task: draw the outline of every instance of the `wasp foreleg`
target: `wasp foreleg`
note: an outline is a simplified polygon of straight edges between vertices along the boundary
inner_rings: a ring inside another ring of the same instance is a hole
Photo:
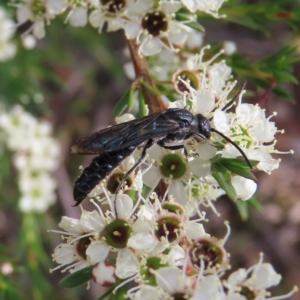
[[[187,157],[188,156],[188,152],[185,146],[183,145],[177,145],[169,146],[165,145],[165,143],[161,140],[162,141],[158,141],[157,144],[162,147],[169,150],[175,150],[184,149],[184,153]]]

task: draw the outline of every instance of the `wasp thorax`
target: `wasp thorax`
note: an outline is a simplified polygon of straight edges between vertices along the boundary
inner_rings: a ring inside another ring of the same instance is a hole
[[[176,154],[167,154],[162,158],[161,162],[160,171],[164,177],[173,179],[177,179],[182,178],[185,174],[187,170],[187,168],[186,164],[182,158],[182,157]]]
[[[148,285],[155,286],[157,285],[155,276],[151,270],[156,270],[163,267],[168,265],[168,264],[164,262],[158,257],[148,257],[144,265],[142,265],[140,272],[141,275],[145,283],[146,281]]]
[[[198,241],[194,242],[189,251],[190,261],[193,267],[197,270],[201,269],[208,270],[212,270],[221,266],[226,262],[227,258],[226,253],[224,248],[218,245],[218,240],[213,238],[207,239],[199,239]]]
[[[166,16],[163,12],[159,11],[153,11],[155,12],[150,12],[146,14],[142,20],[142,27],[146,30],[153,36],[157,36],[162,32],[163,32],[167,31],[168,27],[168,23],[166,17]]]
[[[109,13],[114,14],[118,12],[123,10],[126,4],[126,0],[100,0],[102,5],[106,7],[108,12]]]
[[[110,193],[115,194],[118,188],[120,183],[124,177],[124,174],[118,174],[116,173],[109,177],[109,178],[107,181],[107,188]],[[131,187],[133,181],[132,180],[130,177],[127,177],[122,186],[127,188]]]
[[[86,250],[90,244],[91,242],[90,238],[89,237],[85,237],[85,238],[80,239],[76,245],[76,251],[79,256],[85,260],[87,259]]]
[[[118,219],[116,219],[106,226],[103,237],[105,238],[107,244],[113,247],[118,249],[125,248],[127,245],[128,240],[131,234],[132,230],[131,228],[126,221]]]
[[[197,72],[192,70],[179,70],[173,74],[173,77],[172,82],[175,89],[178,94],[190,93],[192,88],[196,90],[200,89],[200,80],[199,76]]]
[[[156,225],[155,236],[156,236],[158,240],[165,240],[169,242],[170,243],[177,241],[179,239],[181,230],[181,222],[176,215],[172,214],[163,217],[158,220],[157,219]]]

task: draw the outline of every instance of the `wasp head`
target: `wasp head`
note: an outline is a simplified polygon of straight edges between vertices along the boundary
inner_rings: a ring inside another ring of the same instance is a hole
[[[202,139],[206,140],[210,139],[211,133],[211,128],[208,119],[203,116],[204,115],[198,114],[197,113],[196,118],[198,126],[198,130],[197,135],[198,136]]]

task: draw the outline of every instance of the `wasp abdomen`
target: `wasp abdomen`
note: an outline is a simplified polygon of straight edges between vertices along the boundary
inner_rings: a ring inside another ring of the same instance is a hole
[[[76,202],[75,206],[79,205],[85,198],[95,187],[98,184],[116,168],[119,164],[121,162],[135,150],[136,146],[131,146],[126,148],[111,152],[101,154],[94,158],[89,166],[85,168],[79,178],[76,180],[73,193],[74,199]]]

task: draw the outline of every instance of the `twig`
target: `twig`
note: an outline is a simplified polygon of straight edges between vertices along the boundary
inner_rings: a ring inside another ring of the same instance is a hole
[[[136,76],[136,78],[141,78],[149,85],[155,89],[155,86],[151,77],[149,73],[147,63],[144,57],[140,56],[138,52],[139,48],[139,46],[134,39],[130,39],[132,40],[127,40],[127,42],[130,52],[131,58],[133,63]],[[156,96],[149,92],[147,88],[145,86],[141,85],[141,90],[146,103],[148,105],[149,111],[150,113],[154,113],[163,111],[165,108],[163,105],[162,99],[158,96]]]

